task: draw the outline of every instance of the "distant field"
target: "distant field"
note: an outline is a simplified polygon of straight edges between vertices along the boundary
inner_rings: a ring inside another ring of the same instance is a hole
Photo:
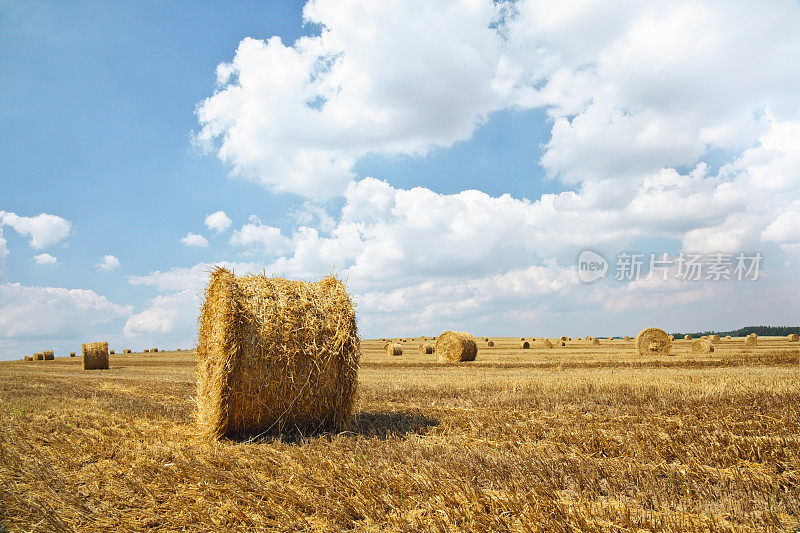
[[[411,531],[797,531],[800,512],[800,345],[781,338],[759,338],[759,345],[746,348],[742,338],[719,341],[711,354],[690,354],[690,341],[675,341],[671,357],[644,358],[635,353],[632,341],[567,341],[566,347],[519,349],[520,339],[495,339],[491,348],[479,336],[476,362],[439,366],[434,355],[417,354],[420,339],[407,339],[402,356],[386,356],[382,341],[363,340],[358,409],[350,432],[311,436],[301,440],[209,443],[197,439],[194,422],[195,366],[194,351],[110,356],[110,371],[82,371],[81,358],[0,363],[0,524],[11,531],[109,530],[114,531],[304,530]]]

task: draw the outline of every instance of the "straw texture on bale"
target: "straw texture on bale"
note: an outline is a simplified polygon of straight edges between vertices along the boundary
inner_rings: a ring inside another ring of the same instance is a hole
[[[692,336],[687,334],[687,335],[684,336],[684,340],[692,340]]]
[[[493,347],[495,345],[494,341],[488,341],[487,344],[487,346]]]
[[[85,370],[102,369],[109,369],[108,346],[108,342],[95,342],[93,343],[86,343],[82,344],[82,348],[83,366]]]
[[[546,348],[553,348],[553,344],[548,339],[544,339],[542,343],[543,347]]]
[[[642,330],[636,337],[636,347],[640,355],[651,355],[662,356],[669,355],[672,342],[666,332],[658,328],[653,327]]]
[[[25,355],[24,358],[25,361],[32,361],[34,360],[34,356],[32,355]]]
[[[521,344],[521,349],[530,349],[530,342],[528,341],[523,341]]]
[[[433,344],[421,343],[418,348],[420,354],[433,354],[434,352],[434,348]]]
[[[44,358],[44,360],[54,360],[54,352],[51,350],[47,350],[43,352]]]
[[[439,335],[435,344],[435,352],[439,363],[455,362],[474,361],[477,355],[477,346],[473,338],[469,333],[452,331],[446,331]]]
[[[714,348],[710,341],[704,339],[700,339],[692,342],[691,349],[692,353],[709,353],[714,352]]]
[[[709,339],[712,342],[718,342],[722,339],[721,338],[719,335],[715,334],[713,335],[711,335]]]
[[[394,343],[392,343],[387,345],[386,350],[387,350],[387,354],[391,356],[398,356],[403,354],[403,349],[402,345]]]
[[[236,276],[226,269],[216,268],[211,274],[201,310],[198,344],[198,420],[201,431],[207,438],[319,431],[323,430],[340,431],[349,425],[357,390],[357,377],[360,349],[355,310],[342,282],[331,275],[317,282],[295,281],[258,275]]]
[[[76,352],[70,352],[70,357],[76,357]]]
[[[751,346],[756,345],[757,345],[758,341],[757,337],[753,336],[749,336],[745,338],[745,345]]]
[[[790,342],[796,342],[800,341],[800,335],[796,334],[789,334],[788,337],[787,337]]]

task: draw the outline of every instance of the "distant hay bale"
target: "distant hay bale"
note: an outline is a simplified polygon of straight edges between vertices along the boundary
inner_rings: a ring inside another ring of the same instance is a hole
[[[523,337],[519,339],[521,340],[519,341],[523,341],[526,339]]]
[[[53,350],[46,350],[43,352],[44,360],[54,360],[54,354]]]
[[[747,336],[744,341],[745,345],[752,346],[757,345],[758,341],[757,337],[755,336]]]
[[[70,357],[76,357],[76,352],[70,352]]]
[[[489,341],[489,338],[488,337],[484,337],[484,341],[487,342]]]
[[[159,351],[159,349],[157,348],[151,348],[150,352],[153,353],[155,353]]]
[[[491,340],[487,342],[487,346],[492,347],[495,345],[494,341],[491,341]]]
[[[615,339],[612,337],[607,337],[608,342],[609,341],[613,341]]]
[[[132,353],[130,349],[124,349],[123,352],[123,354],[128,354]]]
[[[725,338],[727,340],[731,340],[732,338],[732,336],[730,335],[726,335]]]
[[[24,361],[32,361],[34,360],[34,356],[32,355],[25,355],[24,357]]]
[[[566,342],[564,341],[560,341],[560,344],[562,347],[566,346]]]
[[[94,342],[92,343],[86,343],[82,344],[82,353],[84,370],[103,369],[109,369],[109,359],[108,342]]]
[[[687,334],[687,335],[684,336],[684,340],[692,340],[693,338],[692,336]]]
[[[669,355],[672,342],[666,332],[659,328],[651,327],[643,330],[637,335],[636,340],[637,351],[641,355],[647,355],[664,356]]]
[[[674,335],[669,335],[670,340],[673,341],[675,340]]]
[[[748,334],[747,337],[750,337],[757,338],[757,334],[753,332],[753,333]]]
[[[421,343],[418,348],[420,354],[433,354],[434,352],[434,348],[433,344]]]
[[[520,348],[523,349],[530,349],[530,342],[528,341],[523,341],[521,344]]]
[[[40,361],[38,360],[44,360],[44,354],[42,353],[35,353],[34,356],[34,360]]]
[[[692,353],[709,353],[714,352],[714,348],[710,341],[706,339],[700,339],[692,342],[691,349]]]
[[[198,387],[197,398],[199,427],[207,438],[261,434],[277,434],[326,430],[338,432],[347,427],[350,421],[357,389],[357,377],[360,349],[355,310],[342,282],[331,275],[317,282],[296,281],[257,275],[237,276],[225,269],[217,267],[211,274],[201,310],[197,350],[198,362]]]
[[[601,343],[601,341],[600,340],[596,338],[592,338],[590,342],[593,345],[600,345]]]
[[[115,352],[113,349],[109,351],[110,356],[111,355],[115,354]]]
[[[566,336],[562,336],[558,339],[561,341],[566,341],[567,339],[567,337]]]
[[[143,353],[149,353],[150,351],[149,349],[145,349],[144,348]]]
[[[545,348],[553,348],[553,344],[548,339],[544,339],[542,343],[542,346]]]
[[[787,338],[789,342],[796,342],[800,341],[800,335],[796,334],[789,334]]]
[[[439,335],[435,344],[435,351],[439,363],[475,361],[478,349],[473,337],[467,332],[446,331]]]
[[[402,344],[392,343],[386,346],[387,355],[394,356],[398,356],[403,354],[403,349]]]
[[[721,338],[719,335],[716,334],[709,336],[709,340],[712,342],[718,342],[722,339]]]
[[[625,336],[624,339],[624,341],[630,341],[631,339],[631,337],[629,336]]]

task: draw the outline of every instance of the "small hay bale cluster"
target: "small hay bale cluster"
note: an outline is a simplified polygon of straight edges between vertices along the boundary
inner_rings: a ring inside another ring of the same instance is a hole
[[[638,334],[635,341],[638,353],[643,356],[647,355],[664,356],[669,355],[671,348],[672,341],[667,333],[659,328],[652,327],[643,330]]]
[[[434,345],[426,343],[421,343],[418,348],[420,354],[433,354],[435,349]]]
[[[357,390],[357,375],[360,353],[355,310],[342,282],[331,275],[317,282],[295,281],[258,275],[236,276],[226,269],[218,268],[212,272],[201,310],[197,351],[198,361],[198,420],[201,431],[209,438],[237,435],[303,433],[323,430],[340,431],[349,425]]]
[[[92,343],[86,343],[82,344],[82,353],[84,370],[104,369],[109,369],[109,359],[108,342],[94,342]]]
[[[521,349],[530,349],[531,346],[529,341],[523,341],[521,344]]]
[[[398,356],[403,354],[403,348],[401,344],[391,343],[386,346],[387,355],[394,356]]]
[[[710,341],[706,339],[698,339],[692,343],[691,348],[692,353],[696,353],[701,354],[710,353],[714,352],[714,347]]]
[[[446,331],[438,336],[434,349],[437,356],[437,361],[441,363],[458,362],[475,361],[477,354],[477,346],[472,336],[466,332]]]

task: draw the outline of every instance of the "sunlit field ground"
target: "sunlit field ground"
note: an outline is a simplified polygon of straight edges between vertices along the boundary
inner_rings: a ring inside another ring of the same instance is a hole
[[[568,342],[566,347],[519,349],[519,339],[496,339],[491,349],[479,336],[476,362],[440,366],[433,355],[417,354],[420,339],[407,339],[402,357],[385,355],[382,341],[364,341],[358,406],[351,431],[287,440],[204,442],[195,436],[195,352],[112,355],[110,371],[83,371],[80,358],[0,363],[0,521],[10,531],[98,530],[185,531],[234,529],[412,531],[795,531],[800,517],[800,344],[760,337],[758,346],[746,348],[742,339],[719,341],[713,354],[691,355],[689,341],[675,341],[671,357],[645,358],[636,355],[632,341]]]

